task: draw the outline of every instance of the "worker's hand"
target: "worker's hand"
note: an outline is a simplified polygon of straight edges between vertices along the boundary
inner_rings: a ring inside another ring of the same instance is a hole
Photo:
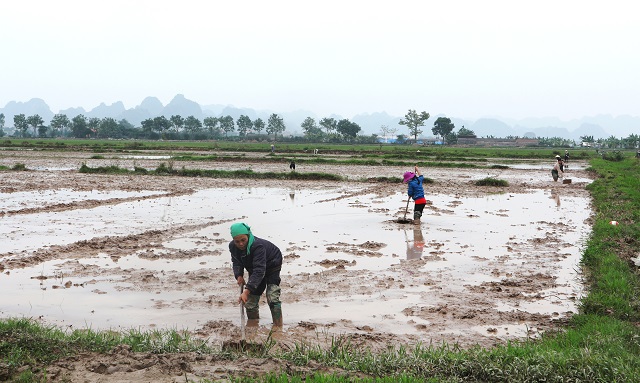
[[[247,302],[250,291],[251,290],[245,289],[240,296],[238,300],[239,303],[245,303]]]
[[[237,279],[237,284],[240,285],[244,285],[245,283],[243,276],[239,276]]]

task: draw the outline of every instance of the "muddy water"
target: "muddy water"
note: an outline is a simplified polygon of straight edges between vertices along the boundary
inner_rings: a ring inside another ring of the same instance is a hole
[[[558,185],[523,193],[490,194],[478,198],[442,193],[427,196],[433,203],[426,208],[422,226],[396,223],[405,211],[406,198],[402,192],[384,196],[369,193],[363,185],[320,189],[267,188],[206,188],[188,195],[138,200],[84,209],[3,216],[0,220],[3,239],[0,248],[3,260],[18,259],[46,249],[52,259],[5,271],[0,277],[3,294],[2,315],[40,317],[49,322],[79,328],[198,328],[212,321],[240,322],[227,245],[229,224],[241,220],[251,225],[255,234],[275,242],[284,251],[283,296],[286,331],[303,322],[313,323],[316,330],[337,332],[372,331],[399,334],[424,334],[425,329],[448,335],[489,334],[496,337],[526,335],[530,324],[502,313],[525,312],[558,318],[571,314],[582,291],[578,263],[583,242],[588,234],[589,201],[584,197],[564,194]],[[141,234],[136,246],[86,246],[78,243],[113,237],[124,238]],[[45,202],[34,194],[14,193],[2,209],[11,209],[16,206],[40,206]],[[470,312],[463,301],[474,302],[475,323],[454,323],[455,318],[437,316],[445,312]],[[67,192],[55,196],[63,200],[96,199],[96,195]],[[264,319],[269,317],[264,302],[261,308]],[[517,290],[502,297],[502,293],[515,286]],[[120,190],[110,195],[122,197]]]

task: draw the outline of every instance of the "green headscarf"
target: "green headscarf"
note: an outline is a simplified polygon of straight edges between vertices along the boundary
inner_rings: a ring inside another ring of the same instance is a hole
[[[236,223],[231,225],[230,231],[232,238],[240,235],[244,234],[248,235],[248,241],[246,251],[247,255],[251,254],[250,253],[250,249],[255,239],[253,235],[249,226],[244,223]]]

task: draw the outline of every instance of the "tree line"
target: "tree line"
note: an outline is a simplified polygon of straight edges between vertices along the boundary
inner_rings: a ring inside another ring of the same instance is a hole
[[[47,127],[42,117],[37,114],[29,116],[22,114],[14,115],[14,137],[27,138],[54,138],[58,137],[126,139],[130,138],[159,139],[219,139],[228,138],[236,131],[239,138],[246,138],[264,136],[277,140],[280,134],[281,139],[286,129],[283,118],[273,112],[266,122],[259,117],[252,121],[247,115],[240,115],[236,121],[232,116],[208,117],[201,120],[191,115],[185,118],[176,114],[170,117],[160,116],[143,120],[138,128],[124,119],[117,121],[112,117],[98,118],[88,118],[81,114],[70,119],[66,114],[55,114]],[[320,128],[313,118],[309,117],[301,124],[306,139],[329,139],[333,141],[354,141],[362,129],[359,125],[346,119],[338,120],[327,118],[320,120]],[[4,114],[0,113],[0,136],[4,135]]]
[[[259,118],[252,122],[247,116],[241,115],[236,122],[232,116],[208,117],[202,121],[193,116],[183,117],[179,115],[173,115],[169,118],[162,116],[145,119],[138,128],[124,119],[117,121],[112,117],[98,118],[94,117],[88,118],[81,114],[70,119],[64,114],[55,114],[47,127],[44,123],[43,118],[37,114],[29,116],[18,114],[13,119],[15,132],[14,136],[23,138],[30,137],[44,138],[48,137],[99,138],[111,138],[115,139],[134,138],[159,139],[208,139],[225,137],[237,129],[239,136],[245,137],[252,132],[260,134],[264,129],[267,135],[273,135],[274,139],[286,129],[283,119],[276,114],[272,114],[266,123]],[[4,127],[4,115],[0,113],[0,128]]]
[[[232,116],[206,117],[202,121],[192,115],[185,118],[179,115],[169,117],[161,116],[145,119],[138,128],[124,119],[118,121],[110,117],[100,118],[88,118],[83,115],[78,115],[70,119],[64,114],[55,114],[47,127],[42,117],[37,114],[29,116],[22,114],[15,115],[13,119],[15,131],[13,137],[28,138],[48,138],[63,137],[86,138],[137,139],[197,140],[214,139],[270,139],[277,140],[280,134],[280,140],[339,143],[378,143],[380,139],[395,136],[396,143],[415,143],[423,132],[422,128],[430,117],[429,113],[410,109],[399,124],[407,127],[409,135],[397,134],[397,129],[382,125],[379,133],[368,136],[358,135],[362,130],[358,124],[347,119],[323,118],[317,120],[309,116],[300,124],[304,137],[283,137],[286,127],[283,119],[276,113],[271,114],[266,122],[259,117],[252,121],[247,115],[240,115],[235,121]],[[448,117],[437,117],[431,129],[432,134],[441,138],[443,144],[455,144],[460,136],[475,136],[474,132],[463,126],[455,133],[455,126]],[[605,148],[637,148],[640,144],[639,135],[632,134],[626,138],[617,138],[613,136],[603,139],[594,140],[593,136],[582,136],[580,140]],[[568,147],[577,145],[573,140],[556,137],[538,139],[541,146]],[[4,136],[5,116],[0,112],[0,137]],[[514,136],[508,138],[520,138]]]
[[[15,115],[13,119],[15,132],[13,136],[23,138],[53,138],[57,137],[125,139],[129,138],[160,139],[229,139],[233,133],[238,132],[233,136],[242,139],[263,136],[263,130],[267,137],[272,136],[274,140],[283,136],[286,128],[283,118],[273,112],[266,122],[259,117],[252,121],[247,115],[240,115],[235,121],[232,116],[206,117],[202,121],[192,115],[185,118],[176,114],[170,117],[160,116],[143,120],[137,128],[125,119],[118,121],[110,117],[100,118],[88,118],[81,114],[70,119],[66,114],[55,114],[47,127],[42,117],[37,114],[29,116],[22,114]],[[300,124],[305,140],[317,142],[327,142],[376,143],[378,138],[377,133],[367,137],[358,135],[363,130],[358,124],[347,119],[337,119],[330,117],[321,118],[317,122],[313,117],[308,117]],[[430,115],[425,112],[418,114],[410,110],[404,123],[409,127],[410,133],[416,137],[422,132],[419,128]],[[449,119],[439,118],[436,122],[438,132],[445,136],[453,127]],[[4,115],[0,113],[1,129],[4,125]],[[398,141],[407,141],[404,135],[398,135]]]

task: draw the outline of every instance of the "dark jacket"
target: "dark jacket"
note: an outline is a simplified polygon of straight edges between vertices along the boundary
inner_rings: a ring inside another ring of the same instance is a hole
[[[272,243],[264,239],[254,236],[254,241],[251,247],[249,255],[246,255],[246,251],[242,251],[236,247],[232,240],[229,244],[229,248],[231,255],[233,270],[235,279],[244,275],[244,269],[248,270],[249,276],[246,286],[252,292],[257,290],[258,286],[268,273],[280,271],[282,264],[282,255],[280,249]]]

